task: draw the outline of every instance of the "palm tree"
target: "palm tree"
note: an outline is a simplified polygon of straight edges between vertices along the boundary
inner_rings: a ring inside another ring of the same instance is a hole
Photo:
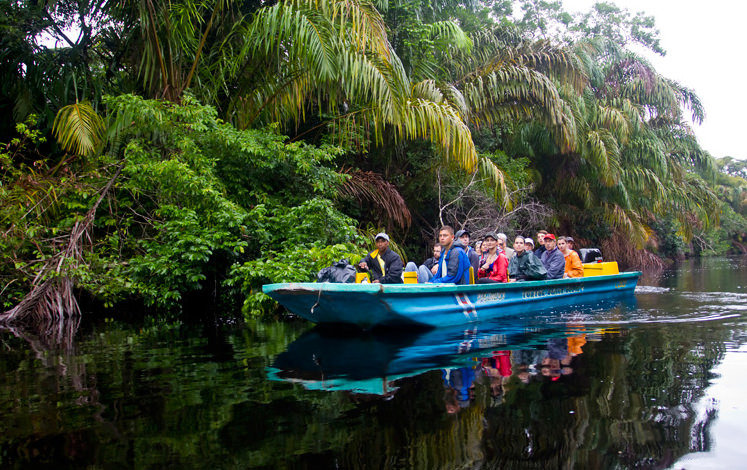
[[[588,65],[589,87],[581,96],[565,93],[564,98],[576,117],[577,129],[573,150],[545,168],[544,175],[549,184],[545,190],[578,209],[603,208],[604,218],[613,227],[625,233],[641,246],[651,233],[646,221],[650,218],[671,214],[679,220],[685,235],[691,234],[693,221],[713,222],[716,198],[699,176],[713,174],[713,161],[697,144],[688,126],[683,121],[682,108],[690,108],[695,119],[702,119],[703,111],[695,93],[661,76],[644,60],[622,50],[605,40],[597,40],[579,44],[577,50],[582,62]]]

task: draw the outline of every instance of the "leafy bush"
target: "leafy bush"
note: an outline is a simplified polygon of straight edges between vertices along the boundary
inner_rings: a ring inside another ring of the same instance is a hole
[[[228,293],[254,298],[262,283],[289,280],[312,280],[317,271],[340,257],[354,255],[357,238],[354,221],[338,211],[330,200],[345,177],[328,167],[341,152],[332,146],[315,147],[298,143],[289,144],[272,129],[241,131],[218,119],[216,110],[186,97],[181,105],[124,95],[106,98],[109,121],[109,145],[101,158],[75,162],[74,171],[56,174],[44,165],[32,168],[11,165],[15,161],[6,152],[0,161],[6,171],[0,189],[4,197],[0,217],[14,226],[0,242],[3,259],[4,296],[12,292],[11,302],[26,292],[36,266],[57,249],[54,236],[64,241],[66,231],[91,207],[101,188],[112,178],[117,179],[105,202],[98,208],[84,262],[65,272],[82,288],[109,305],[129,297],[167,309],[177,307],[185,294],[205,289],[208,279],[228,288]],[[247,303],[261,305],[264,312],[273,309],[266,299]],[[29,147],[35,146],[34,135],[25,127]]]

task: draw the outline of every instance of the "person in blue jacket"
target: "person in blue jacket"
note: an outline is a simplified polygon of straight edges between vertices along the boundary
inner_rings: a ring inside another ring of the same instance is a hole
[[[544,246],[546,251],[541,256],[541,260],[547,271],[547,279],[562,279],[565,271],[565,257],[557,248],[555,236],[552,234],[546,234],[544,237]]]
[[[469,269],[471,265],[468,257],[461,242],[455,239],[453,228],[447,225],[441,228],[439,232],[439,242],[442,248],[441,255],[439,259],[438,268],[435,275],[429,282],[432,283],[442,283],[465,284],[469,283]]]

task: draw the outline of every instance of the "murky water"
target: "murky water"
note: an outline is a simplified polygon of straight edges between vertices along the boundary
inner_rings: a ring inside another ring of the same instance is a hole
[[[160,323],[139,326],[105,319],[84,323],[72,340],[63,334],[42,338],[28,332],[0,331],[0,468],[511,468],[742,468],[747,460],[747,410],[743,398],[747,367],[747,258],[719,258],[688,262],[663,275],[643,277],[635,296],[617,303],[551,312],[527,312],[527,316],[504,322],[410,334],[343,335],[313,328],[302,322],[261,323],[221,328]]]

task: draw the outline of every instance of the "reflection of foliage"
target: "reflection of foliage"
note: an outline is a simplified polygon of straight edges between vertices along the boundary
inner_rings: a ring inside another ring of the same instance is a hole
[[[56,466],[92,467],[107,462],[127,462],[131,467],[248,468],[361,467],[385,468],[393,462],[408,462],[412,467],[467,468],[481,464],[485,468],[557,468],[570,461],[578,468],[624,468],[657,464],[663,467],[688,452],[708,448],[707,431],[713,412],[700,419],[693,406],[712,379],[711,370],[722,358],[724,340],[733,341],[740,332],[726,325],[658,324],[626,331],[626,335],[608,334],[586,343],[582,353],[571,362],[574,372],[555,381],[539,376],[524,384],[515,376],[504,384],[504,401],[493,402],[488,381],[476,380],[473,401],[452,416],[444,408],[444,383],[440,369],[396,381],[398,389],[390,401],[374,396],[306,389],[296,383],[267,381],[265,369],[309,326],[305,323],[249,320],[246,326],[231,332],[155,321],[137,328],[111,321],[87,326],[72,348],[30,351],[23,338],[3,338],[0,362],[0,452],[5,466],[28,467],[54,458]],[[366,364],[355,363],[355,370],[365,370]],[[464,357],[467,366],[476,365],[469,357]]]

